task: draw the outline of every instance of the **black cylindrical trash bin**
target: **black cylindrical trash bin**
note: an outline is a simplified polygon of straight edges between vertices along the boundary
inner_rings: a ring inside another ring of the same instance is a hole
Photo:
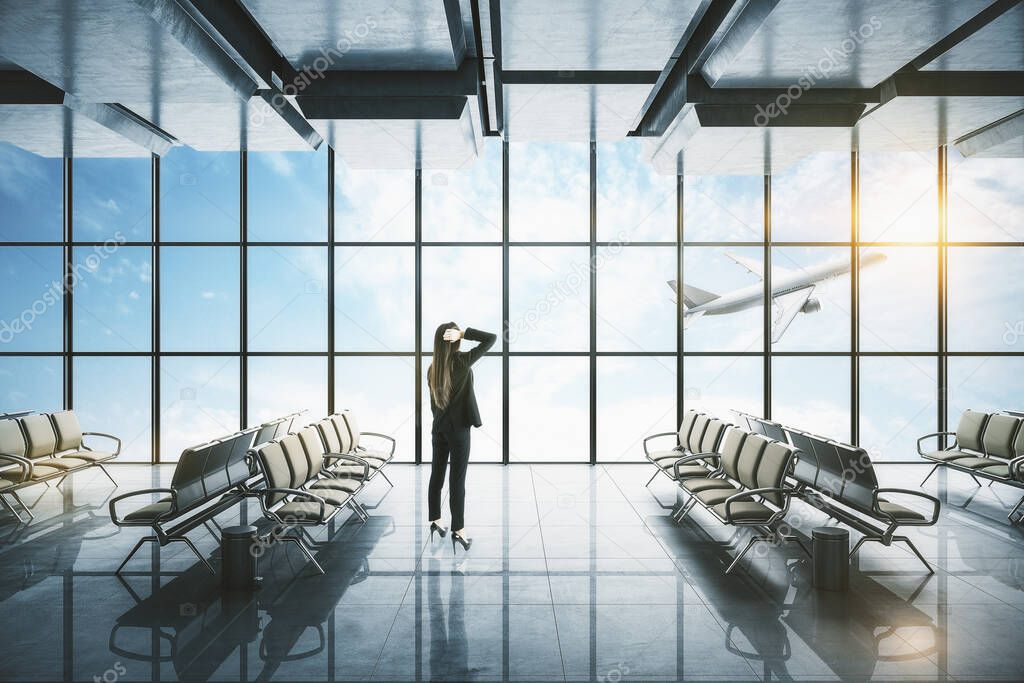
[[[834,591],[847,591],[849,583],[849,531],[836,527],[817,527],[812,530],[813,576],[814,586],[819,589]]]
[[[257,552],[257,529],[252,526],[231,526],[223,529],[221,542],[222,586],[227,589],[251,589],[258,586],[258,580],[256,576]]]

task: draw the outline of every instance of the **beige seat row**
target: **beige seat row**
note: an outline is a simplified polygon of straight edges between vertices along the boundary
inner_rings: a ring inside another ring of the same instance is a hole
[[[696,506],[702,507],[720,522],[732,526],[750,526],[759,531],[725,570],[729,574],[757,542],[779,543],[793,541],[806,551],[799,538],[780,529],[795,489],[786,482],[797,461],[798,451],[789,444],[751,433],[718,419],[699,414],[688,414],[683,421],[691,423],[689,429],[683,429],[689,448],[656,455],[652,461],[670,478],[677,482],[688,498],[673,516],[680,521]]]
[[[934,465],[922,482],[922,486],[940,466],[966,473],[977,483],[979,477],[1024,489],[1024,420],[1019,415],[1004,413],[986,413],[967,409],[960,418],[955,432],[938,432],[925,435],[918,440],[917,449],[920,456]],[[939,436],[955,436],[953,443],[944,449],[928,451],[924,450],[923,444],[927,439]],[[1024,503],[1023,497],[1010,512],[1007,518],[1014,524],[1024,520],[1024,513],[1018,514]]]
[[[99,467],[115,486],[118,484],[102,464],[117,457],[121,449],[121,440],[111,435],[95,432],[83,432],[78,420],[72,410],[53,413],[26,414],[16,418],[0,419],[0,501],[21,523],[26,521],[3,496],[10,495],[31,520],[34,516],[18,495],[18,490],[36,484],[57,480],[57,486],[69,475],[91,467]],[[84,442],[86,436],[106,438],[113,442],[113,451],[95,450]]]

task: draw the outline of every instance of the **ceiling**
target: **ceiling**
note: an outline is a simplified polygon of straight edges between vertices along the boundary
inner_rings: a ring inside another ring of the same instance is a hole
[[[337,0],[0,0],[0,139],[45,156],[143,156],[185,145],[201,150],[302,151],[330,145],[354,168],[459,168],[478,158],[484,137],[499,136],[511,141],[600,141],[643,137],[651,162],[661,173],[730,174],[772,172],[816,151],[931,149],[949,143],[968,156],[1024,156],[1024,1],[1015,0]]]

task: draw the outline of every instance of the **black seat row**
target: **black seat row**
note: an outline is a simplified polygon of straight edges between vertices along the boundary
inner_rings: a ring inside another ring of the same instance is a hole
[[[776,433],[780,429],[792,445],[799,450],[801,456],[792,474],[800,498],[861,533],[862,537],[850,552],[853,558],[865,542],[877,542],[889,547],[894,541],[906,544],[932,574],[932,568],[908,537],[895,534],[901,526],[932,526],[938,521],[940,506],[939,499],[919,491],[881,486],[869,455],[865,449],[749,415],[745,416],[752,430],[762,433]],[[891,500],[895,496],[928,501],[932,510],[926,514]]]
[[[961,416],[955,432],[937,432],[920,437],[916,447],[920,456],[934,465],[922,482],[922,486],[940,466],[969,474],[980,486],[979,477],[1018,488],[1024,487],[1024,415],[1010,411],[992,414],[967,409]],[[954,443],[942,449],[929,451],[923,450],[923,444],[928,438],[954,436]],[[1013,525],[1024,520],[1024,513],[1019,512],[1024,504],[1024,496],[1007,515]]]

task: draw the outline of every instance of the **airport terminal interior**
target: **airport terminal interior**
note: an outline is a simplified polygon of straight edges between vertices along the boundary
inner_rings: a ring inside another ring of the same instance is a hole
[[[1023,0],[0,0],[0,682],[33,683],[436,681],[936,681],[1024,679],[1024,37]]]

